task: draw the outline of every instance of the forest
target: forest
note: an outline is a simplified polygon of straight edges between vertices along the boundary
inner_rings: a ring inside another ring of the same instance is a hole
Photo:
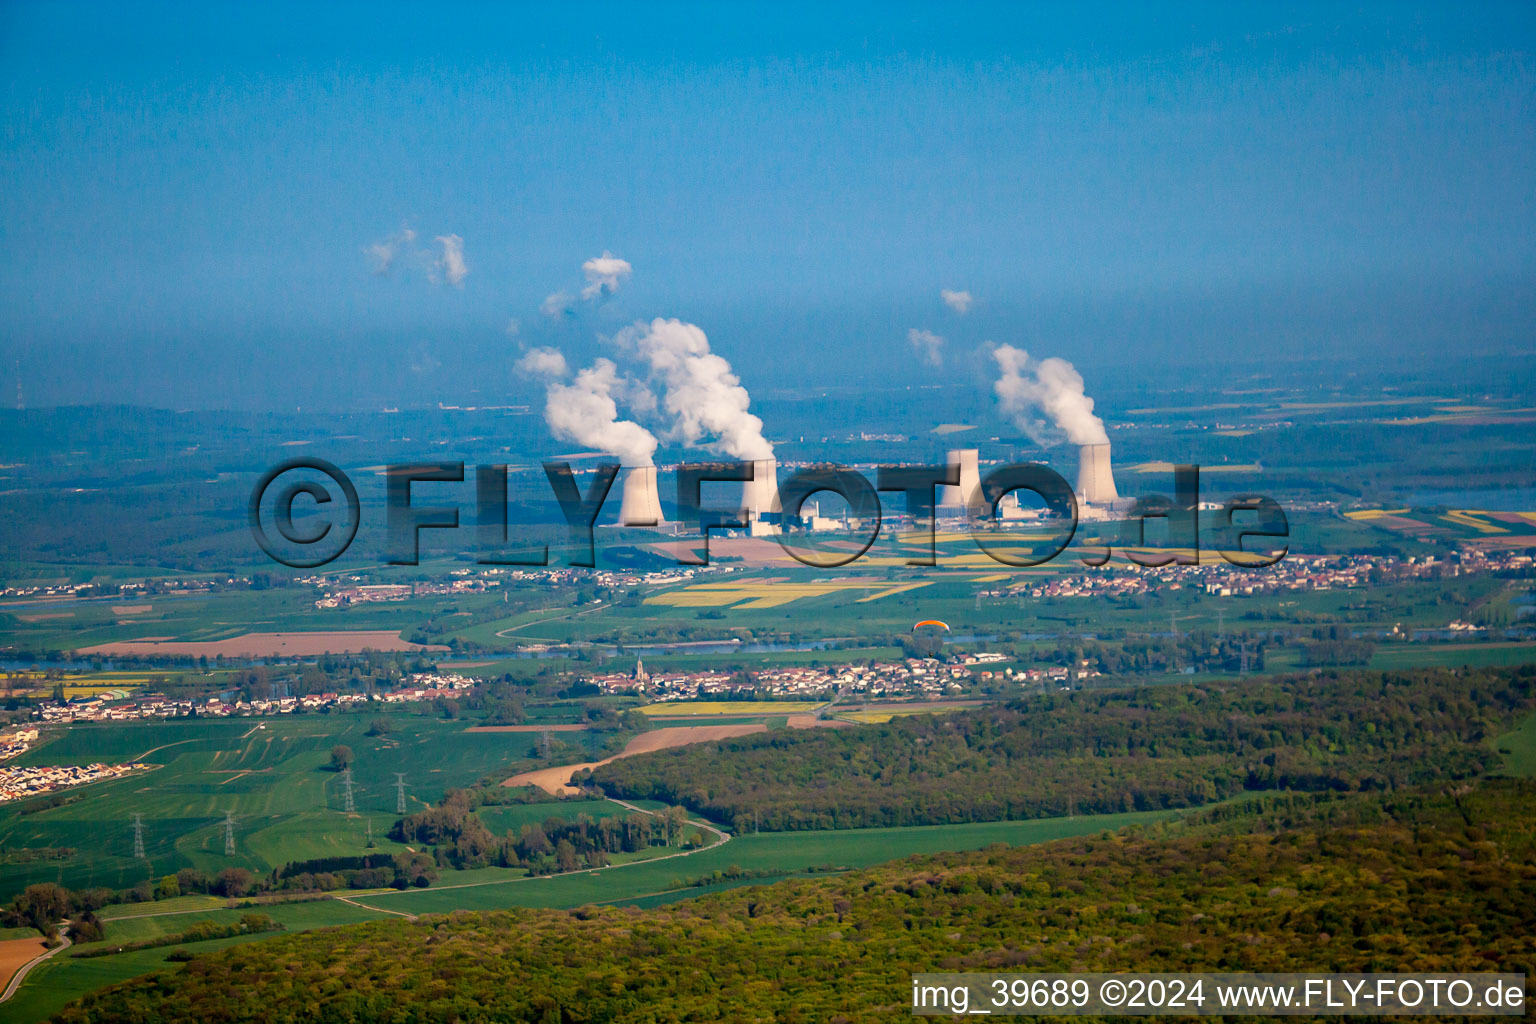
[[[1536,665],[1509,669],[1436,669],[1389,672],[1327,670],[1262,680],[1052,693],[953,714],[907,716],[883,725],[844,729],[779,730],[722,742],[669,749],[614,761],[591,771],[589,781],[614,797],[665,801],[744,830],[791,830],[936,824],[1194,807],[1255,790],[1388,791],[1436,780],[1479,776],[1498,761],[1487,739],[1536,705]]]
[[[829,878],[736,889],[654,909],[595,907],[436,916],[285,936],[197,956],[179,973],[162,972],[87,997],[55,1018],[67,1024],[154,1020],[174,1024],[466,1020],[497,1021],[707,1020],[872,1021],[907,1012],[911,973],[921,971],[1503,971],[1536,975],[1536,783],[1493,780],[1393,794],[1260,795],[1164,824],[1025,847],[1004,847],[910,859]]]

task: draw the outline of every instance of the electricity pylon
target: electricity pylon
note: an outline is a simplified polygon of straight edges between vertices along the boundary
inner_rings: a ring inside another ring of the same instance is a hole
[[[133,821],[134,833],[134,851],[133,856],[137,859],[147,859],[143,837],[143,830],[142,815],[135,812]]]

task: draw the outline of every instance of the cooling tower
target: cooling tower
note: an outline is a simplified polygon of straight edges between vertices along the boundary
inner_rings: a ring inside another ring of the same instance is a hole
[[[743,484],[742,506],[749,510],[749,518],[755,519],[770,516],[776,517],[781,511],[777,477],[777,463],[775,458],[753,460],[754,479]]]
[[[1099,444],[1083,445],[1079,447],[1080,463],[1076,491],[1080,503],[1106,505],[1119,500],[1111,470],[1111,444]]]
[[[958,486],[942,486],[938,488],[940,508],[952,512],[959,512],[965,510],[979,488],[979,470],[978,465],[979,451],[975,449],[951,450],[946,453],[946,465],[960,465],[960,472]]]
[[[662,515],[657,486],[657,471],[655,465],[628,467],[625,472],[618,522],[620,526],[645,527],[661,525]]]

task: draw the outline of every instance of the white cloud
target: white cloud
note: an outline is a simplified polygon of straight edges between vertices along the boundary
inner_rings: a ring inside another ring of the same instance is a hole
[[[509,319],[504,329],[504,333],[509,337],[516,337],[520,334],[521,324],[518,318],[514,317]]]
[[[574,296],[564,291],[558,291],[547,296],[540,306],[540,312],[546,316],[556,318],[569,313],[573,310],[576,300]]]
[[[364,252],[372,264],[373,273],[377,275],[386,275],[391,271],[400,252],[414,242],[416,237],[415,231],[408,227],[402,227],[399,231],[365,247]]]
[[[443,248],[436,265],[442,273],[447,283],[455,287],[463,287],[463,283],[469,271],[463,255],[463,240],[457,233],[443,236],[436,236],[435,241]]]
[[[960,315],[965,315],[968,311],[973,302],[973,296],[966,290],[959,290],[941,289],[941,297],[943,301],[951,310]]]
[[[908,330],[908,340],[913,349],[929,364],[936,367],[942,365],[943,357],[944,338],[928,330],[914,328]]]
[[[437,236],[434,241],[441,251],[435,254],[431,247],[417,244],[418,232],[406,225],[398,231],[364,247],[363,252],[370,264],[373,273],[380,276],[389,275],[398,265],[408,272],[419,272],[434,284],[446,283],[455,287],[462,287],[469,270],[464,257],[463,240],[457,233]]]
[[[528,376],[545,379],[558,379],[566,377],[569,371],[567,361],[560,351],[551,347],[539,347],[528,351],[516,364],[517,369]]]
[[[600,257],[589,259],[582,264],[582,270],[588,283],[580,293],[582,300],[590,301],[615,292],[622,281],[630,276],[633,268],[630,263],[613,255],[605,250]]]

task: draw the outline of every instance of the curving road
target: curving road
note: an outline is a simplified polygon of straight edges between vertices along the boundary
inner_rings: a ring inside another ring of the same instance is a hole
[[[688,823],[715,835],[717,842],[692,849],[682,850],[656,857],[593,868],[581,868],[577,871],[537,876],[527,875],[506,879],[445,885],[435,885],[426,889],[406,891],[403,895],[413,892],[434,893],[457,889],[528,883],[560,877],[564,874],[594,874],[638,866],[655,864],[661,861],[692,855],[717,848],[732,839],[731,835],[703,820],[687,819]],[[364,903],[357,897],[343,900],[365,909],[409,917],[415,916],[399,911],[394,911]],[[657,813],[620,799],[606,796],[603,798],[639,813],[653,816]]]
[[[0,995],[0,1003],[9,1000],[15,993],[28,973],[38,965],[67,948],[72,944],[66,932],[60,931],[60,945],[43,953],[20,967],[11,978],[4,991]]]

